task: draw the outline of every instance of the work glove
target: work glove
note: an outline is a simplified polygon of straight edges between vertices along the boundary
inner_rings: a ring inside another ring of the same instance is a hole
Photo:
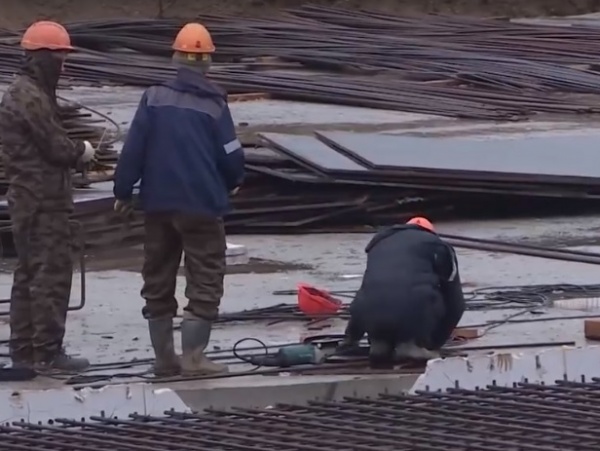
[[[88,163],[95,159],[96,154],[96,150],[89,141],[83,141],[84,143],[84,151],[79,160],[83,163]]]
[[[132,203],[128,201],[116,200],[114,204],[114,211],[118,214],[124,216],[128,216],[132,214],[133,212],[133,207]]]

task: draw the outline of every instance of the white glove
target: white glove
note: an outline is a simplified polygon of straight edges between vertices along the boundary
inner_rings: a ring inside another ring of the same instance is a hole
[[[89,141],[84,141],[85,150],[84,151],[80,158],[80,161],[84,163],[88,163],[93,160],[96,154],[96,150]]]

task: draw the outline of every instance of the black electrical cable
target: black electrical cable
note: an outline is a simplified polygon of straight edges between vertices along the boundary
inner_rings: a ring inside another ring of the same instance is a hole
[[[503,309],[517,309],[517,312],[501,320],[494,320],[479,324],[461,326],[463,327],[484,328],[488,331],[505,324],[596,318],[600,315],[594,314],[560,317],[521,319],[516,317],[529,313],[533,313],[541,307],[550,306],[554,300],[581,297],[600,296],[600,284],[581,285],[571,284],[554,284],[556,285],[494,286],[475,289],[464,294],[467,301],[467,311],[485,311]],[[263,356],[268,356],[270,350],[277,349],[284,345],[267,345],[257,338],[249,337],[240,340],[234,344],[233,348],[217,350],[206,352],[211,358],[221,360],[236,358],[242,362],[256,367],[253,371],[262,366],[257,364]],[[236,317],[236,321],[243,321],[246,314],[253,320],[260,320],[262,314],[266,314],[267,318],[272,314],[286,313],[285,318],[290,320],[307,318],[297,311],[297,306],[290,304],[280,304],[276,306],[230,314]],[[115,369],[116,370],[151,364],[154,359],[141,359],[127,362],[110,362],[99,364],[93,364],[87,372]],[[340,296],[353,297],[355,290],[329,291],[333,296]],[[284,290],[274,292],[275,295],[295,295],[297,290]],[[260,346],[239,348],[242,343],[252,340]],[[264,354],[240,354],[244,352],[264,351]],[[9,340],[1,340],[0,344],[7,344]],[[0,354],[0,357],[9,357],[9,354]]]
[[[251,371],[255,371],[263,366],[259,363],[261,359],[256,359],[257,355],[244,356],[239,354],[237,347],[241,344],[247,341],[253,341],[257,343],[264,348],[264,357],[267,357],[269,354],[269,348],[264,342],[259,339],[251,337],[247,337],[237,341],[233,346],[232,350],[234,357],[235,357],[244,362],[252,365],[255,367]]]

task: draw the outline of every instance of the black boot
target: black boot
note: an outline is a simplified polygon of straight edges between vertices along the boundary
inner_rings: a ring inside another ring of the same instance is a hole
[[[58,353],[51,358],[44,359],[43,361],[36,363],[34,368],[39,372],[43,373],[44,372],[61,371],[69,373],[78,373],[84,371],[90,367],[90,363],[88,359],[81,357],[75,357],[66,353],[64,349],[61,349]]]
[[[179,374],[181,370],[180,359],[175,353],[173,331],[173,320],[171,317],[161,318],[148,320],[148,324],[151,342],[155,355],[155,362],[153,370],[154,374],[158,377],[164,377],[173,376]]]

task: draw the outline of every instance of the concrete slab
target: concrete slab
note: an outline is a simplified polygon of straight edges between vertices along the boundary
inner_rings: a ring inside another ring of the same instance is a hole
[[[425,373],[419,377],[409,392],[414,393],[425,390],[445,390],[449,388],[458,387],[466,389],[482,389],[490,385],[505,386],[511,386],[515,383],[553,384],[558,380],[567,380],[577,382],[589,381],[600,374],[600,347],[594,346],[585,348],[564,347],[557,349],[548,349],[536,352],[498,352],[466,358],[438,359],[429,362]]]
[[[305,404],[308,400],[338,401],[348,396],[375,396],[382,392],[407,392],[413,385],[419,374],[399,374],[397,375],[367,375],[363,376],[341,375],[303,376],[284,375],[278,376],[251,376],[239,378],[187,383],[168,384],[165,388],[173,389],[191,410],[201,411],[206,408],[254,407],[263,408],[279,403]],[[155,387],[161,387],[160,383]]]
[[[20,388],[18,384],[8,389],[0,386],[0,422],[18,421],[22,419],[31,422],[46,421],[59,417],[83,418],[105,412],[107,416],[125,416],[134,412],[150,415],[160,415],[171,408],[181,411],[202,411],[208,408],[227,409],[233,407],[264,408],[279,403],[303,404],[310,400],[338,401],[348,396],[375,396],[381,392],[406,393],[417,379],[416,375],[327,376],[251,376],[232,379],[222,379],[162,384],[133,384],[111,385],[100,388],[87,387],[80,389],[62,386],[40,389],[31,384],[26,388]]]
[[[72,418],[84,418],[104,412],[108,415],[124,417],[134,412],[145,412],[149,415],[162,415],[164,411],[172,408],[190,410],[177,394],[171,390],[162,388],[158,390],[146,385],[132,385],[112,386],[99,389],[84,389],[77,392],[70,388],[63,388],[44,390],[16,390],[0,387],[0,422],[4,423],[23,420],[37,422],[43,422],[66,415]]]

